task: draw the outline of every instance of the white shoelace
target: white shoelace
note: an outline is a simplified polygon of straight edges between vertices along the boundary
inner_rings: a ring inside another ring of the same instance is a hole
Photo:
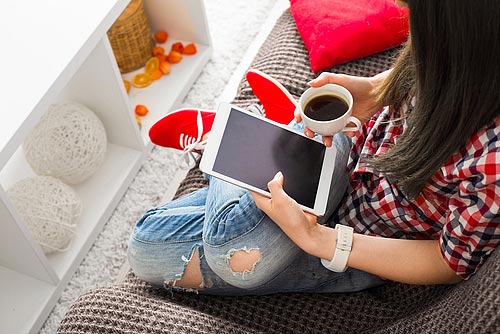
[[[206,145],[207,139],[202,140],[203,130],[203,124],[202,115],[199,109],[197,112],[197,129],[198,133],[196,138],[192,136],[182,133],[180,135],[179,144],[183,151],[178,160],[179,167],[184,168],[192,168],[195,164],[196,158],[194,150],[198,150],[202,151]]]
[[[197,112],[197,128],[198,132],[196,138],[192,136],[182,133],[180,134],[179,143],[181,148],[183,148],[183,151],[178,160],[178,166],[181,168],[190,168],[194,167],[197,158],[194,151],[195,150],[203,151],[207,143],[207,139],[202,140],[203,130],[203,124],[202,115],[199,109]],[[265,117],[265,111],[263,105],[253,104],[246,109],[253,113],[261,115]]]

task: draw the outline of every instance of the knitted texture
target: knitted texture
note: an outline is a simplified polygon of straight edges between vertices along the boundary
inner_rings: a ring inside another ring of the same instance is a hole
[[[36,174],[56,177],[69,184],[78,184],[90,177],[101,165],[105,157],[107,146],[107,139],[105,129],[99,118],[89,109],[80,103],[69,101],[51,105],[40,121],[27,138],[23,144],[23,148],[26,159]]]
[[[7,194],[28,227],[33,237],[40,245],[46,254],[58,251],[62,251],[66,250],[75,233],[75,229],[82,210],[82,203],[76,192],[70,187],[58,179],[48,176],[37,176],[29,178],[23,179],[17,182],[7,190]]]
[[[188,173],[184,179],[180,184],[175,194],[173,199],[180,197],[200,188],[205,187],[209,184],[209,181],[203,175],[203,174],[199,168],[200,159],[197,159],[194,167],[190,169]]]
[[[389,283],[384,286],[356,293],[334,294],[282,294],[254,297],[228,297],[197,295],[192,293],[176,293],[172,296],[163,289],[153,287],[137,278],[130,272],[122,285],[95,289],[79,297],[61,323],[58,333],[268,333],[448,333],[498,333],[500,329],[499,312],[500,308],[498,276],[500,272],[500,256],[496,251],[475,276],[468,281],[454,286],[412,286],[401,284]]]
[[[61,333],[301,333],[500,333],[500,327],[500,256],[497,250],[470,280],[453,286],[415,286],[393,283],[356,293],[332,294],[279,294],[266,296],[230,297],[209,296],[190,293],[170,293],[163,289],[154,287],[136,277],[130,271],[121,285],[95,289],[81,296],[72,306],[57,330]],[[309,66],[307,53],[290,14],[287,10],[278,21],[253,62],[252,66],[272,76],[282,83],[297,98],[307,87],[306,82],[314,77]],[[391,66],[396,49],[332,68],[334,72],[368,76],[383,71]],[[188,174],[175,196],[181,196],[208,183],[195,166]],[[233,103],[246,107],[258,101],[243,79]]]

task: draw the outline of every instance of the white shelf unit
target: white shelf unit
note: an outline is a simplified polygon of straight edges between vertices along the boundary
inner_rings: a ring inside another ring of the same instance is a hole
[[[152,146],[147,135],[150,126],[169,111],[177,107],[211,55],[212,47],[202,0],[144,0],[152,31],[165,30],[170,33],[167,47],[175,41],[194,42],[198,49],[198,54],[184,57],[181,63],[173,65],[171,73],[143,89],[133,89],[127,95],[121,79],[128,76],[120,73],[106,33],[130,0],[90,0],[80,3],[53,0],[42,2],[31,0],[21,2],[7,0],[0,15],[0,38],[9,51],[0,53],[0,62],[9,65],[4,67],[4,75],[12,80],[0,80],[1,97],[4,102],[4,121],[0,122],[0,333],[37,333],[60,295],[131,182]],[[104,124],[108,140],[106,158],[103,164],[91,178],[80,184],[72,186],[82,200],[84,209],[77,226],[76,234],[68,251],[46,255],[32,237],[28,228],[8,197],[7,190],[19,180],[36,175],[24,158],[22,143],[52,103],[65,100],[78,101],[94,111]],[[134,106],[139,100],[150,108],[150,113],[144,118],[141,131],[137,126],[133,111]],[[30,66],[35,58],[36,66]]]

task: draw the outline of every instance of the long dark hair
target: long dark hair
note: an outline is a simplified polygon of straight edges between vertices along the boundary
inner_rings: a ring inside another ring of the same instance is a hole
[[[428,181],[445,162],[466,143],[467,139],[475,132],[491,122],[500,115],[500,0],[407,0],[410,16],[410,38],[400,55],[391,74],[379,90],[381,102],[398,107],[408,102],[414,96],[416,101],[414,110],[406,115],[407,128],[392,148],[385,154],[371,160],[371,164],[397,185],[410,199],[418,196]]]

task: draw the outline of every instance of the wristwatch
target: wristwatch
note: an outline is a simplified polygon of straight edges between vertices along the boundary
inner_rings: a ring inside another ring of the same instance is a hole
[[[321,259],[322,265],[328,269],[335,272],[344,272],[347,268],[347,263],[350,252],[352,247],[353,237],[353,228],[345,225],[337,224],[335,228],[338,231],[336,247],[331,261],[325,259]]]

